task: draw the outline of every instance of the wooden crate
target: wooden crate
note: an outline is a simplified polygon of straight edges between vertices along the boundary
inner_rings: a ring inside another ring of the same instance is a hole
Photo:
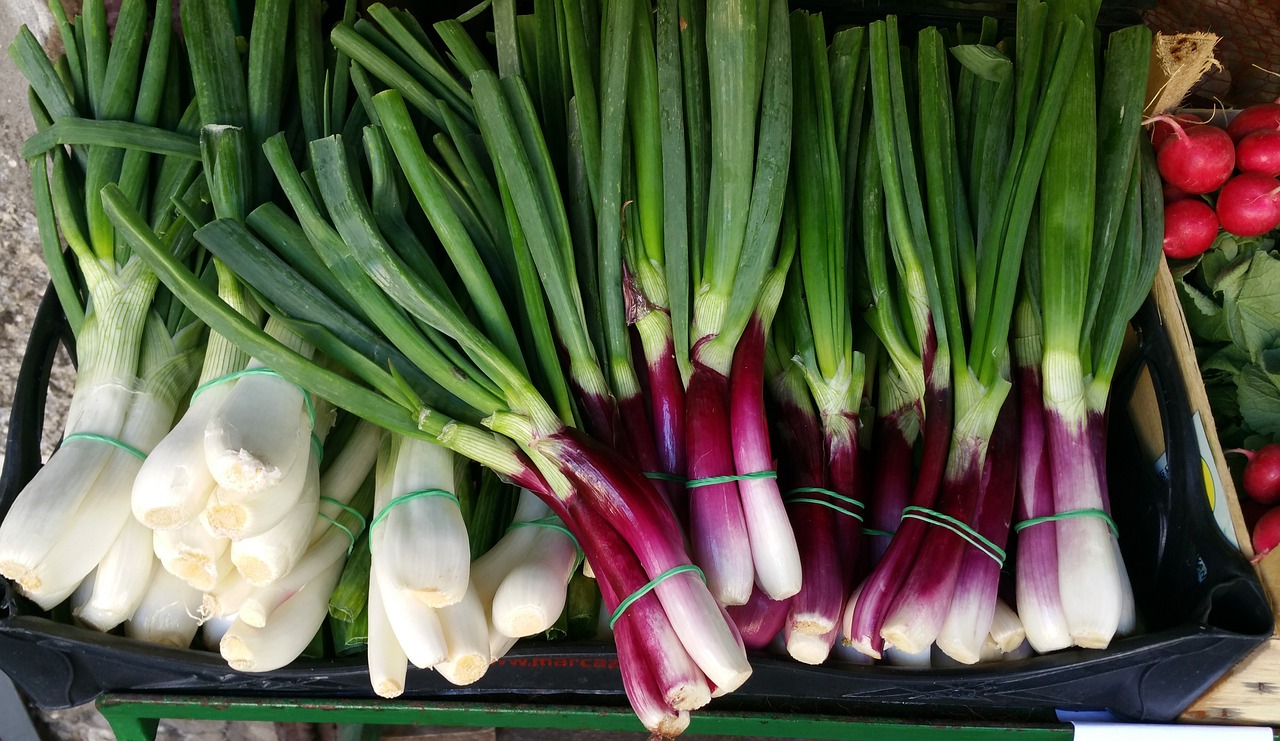
[[[1232,723],[1280,726],[1280,634],[1272,638],[1222,678],[1182,714],[1182,720],[1190,722]],[[1239,504],[1238,496],[1220,444],[1189,331],[1169,268],[1162,262],[1153,291],[1159,311],[1178,356],[1180,368],[1193,410],[1201,415],[1217,475],[1216,490],[1210,494],[1224,500],[1230,513],[1231,522],[1243,553],[1251,559],[1254,554]],[[1280,603],[1280,548],[1255,565],[1266,590],[1274,613]]]

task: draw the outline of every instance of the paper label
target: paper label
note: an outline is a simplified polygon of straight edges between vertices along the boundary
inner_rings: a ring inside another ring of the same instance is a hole
[[[1201,414],[1197,411],[1193,416],[1193,420],[1205,489],[1208,503],[1215,521],[1222,533],[1235,548],[1239,549],[1239,544],[1226,500],[1224,496],[1222,482],[1207,439]],[[1158,476],[1167,482],[1171,476],[1167,452],[1161,454],[1155,463],[1155,469]]]
[[[1081,741],[1271,741],[1273,735],[1270,728],[1256,727],[1126,723],[1073,722],[1074,729],[1073,740]]]

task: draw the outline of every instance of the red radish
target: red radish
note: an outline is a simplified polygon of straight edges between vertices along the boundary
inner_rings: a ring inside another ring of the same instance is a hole
[[[1199,198],[1186,198],[1166,205],[1164,222],[1165,226],[1163,249],[1166,256],[1176,259],[1185,259],[1199,255],[1209,248],[1218,234],[1218,219],[1211,207]]]
[[[1237,142],[1249,134],[1255,131],[1280,128],[1280,102],[1255,105],[1242,110],[1235,117],[1227,127],[1227,132],[1232,140]]]
[[[1280,543],[1280,506],[1268,511],[1260,518],[1254,527],[1252,541],[1255,554],[1253,562],[1258,562]]]
[[[1280,225],[1280,183],[1275,178],[1255,173],[1243,173],[1230,180],[1222,189],[1217,198],[1217,214],[1220,224],[1227,232],[1240,237],[1258,236],[1266,233]],[[1279,461],[1276,469],[1280,470]]]
[[[1252,172],[1273,177],[1280,176],[1280,128],[1255,131],[1240,139],[1236,145],[1237,166],[1241,172]]]
[[[1174,134],[1174,127],[1169,123],[1161,119],[1157,119],[1152,127],[1151,138],[1153,149],[1158,151],[1163,143]],[[1187,113],[1182,113],[1172,117],[1179,121],[1189,123],[1203,123],[1204,119],[1195,114]]]
[[[1255,451],[1244,449],[1233,449],[1226,452],[1244,455],[1248,461],[1243,473],[1243,488],[1246,494],[1255,501],[1269,505],[1280,504],[1280,444],[1271,443]]]
[[[1162,181],[1163,200],[1166,204],[1185,199],[1190,197],[1190,194],[1171,184]]]
[[[1166,181],[1190,194],[1202,194],[1217,190],[1230,178],[1235,164],[1235,151],[1231,140],[1225,131],[1211,125],[1184,127],[1170,116],[1158,117],[1174,128],[1174,135],[1165,141],[1157,155],[1157,163],[1160,174]]]

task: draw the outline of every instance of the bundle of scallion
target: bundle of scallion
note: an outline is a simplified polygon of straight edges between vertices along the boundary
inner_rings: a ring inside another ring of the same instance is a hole
[[[884,388],[892,392],[913,375],[913,358],[929,356],[905,351],[897,307],[883,264],[881,198],[902,286],[915,319],[905,337],[936,337],[938,351],[925,383],[952,400],[954,423],[922,404],[927,439],[935,424],[954,425],[936,504],[919,496],[927,479],[930,444],[911,499],[883,558],[845,614],[849,641],[873,656],[886,644],[909,655],[923,655],[931,643],[962,664],[978,661],[990,633],[1013,500],[1013,455],[994,451],[1016,449],[1018,418],[1009,403],[1009,337],[1018,292],[1020,265],[1039,192],[1041,219],[1037,257],[1045,297],[1055,296],[1056,321],[1071,322],[1072,306],[1084,309],[1084,293],[1063,304],[1074,280],[1065,268],[1061,222],[1047,231],[1044,216],[1064,206],[1044,183],[1057,180],[1057,169],[1094,160],[1054,149],[1063,129],[1058,117],[1073,114],[1070,137],[1092,137],[1094,118],[1082,119],[1075,109],[1096,95],[1089,80],[1082,86],[1074,79],[1089,17],[1080,18],[1056,5],[1024,1],[1019,7],[1016,66],[996,48],[983,44],[952,49],[963,67],[957,94],[962,109],[954,113],[941,36],[923,30],[917,49],[921,160],[917,162],[906,122],[915,118],[903,89],[894,22],[871,24],[872,126],[879,172],[864,166],[864,239],[872,298],[868,319],[885,346],[893,369]],[[1110,97],[1119,112],[1143,93],[1133,66],[1147,47],[1139,29],[1120,36],[1115,55],[1133,76],[1118,82]],[[1147,283],[1125,285],[1126,309],[1107,316],[1107,331],[1121,333]],[[1050,467],[1055,478],[1074,467],[1100,465],[1093,452],[1082,458],[1067,447]],[[889,450],[910,450],[894,443],[902,426],[887,423],[895,416],[890,393],[882,399]],[[1112,137],[1136,143],[1136,126],[1131,118],[1113,122]],[[1039,564],[1023,551],[1016,567],[1034,574]],[[1102,522],[1089,514],[1103,508],[1078,507],[1069,518]],[[1116,564],[1114,544],[1105,547],[1111,573],[1124,572]],[[1133,162],[1132,148],[1107,162]],[[942,365],[950,368],[946,385],[936,385]],[[1126,277],[1136,276],[1141,257],[1135,256]],[[1062,329],[1078,346],[1081,330]],[[1114,349],[1101,349],[1114,369]],[[889,471],[879,481],[905,481]],[[1081,223],[1077,208],[1066,222]],[[1059,506],[1051,514],[1060,516],[1070,508]]]
[[[183,393],[189,389],[199,366],[203,326],[166,290],[105,217],[98,192],[108,182],[119,190],[123,200],[144,213],[167,255],[199,274],[206,268],[187,219],[176,215],[168,199],[200,192],[198,146],[192,131],[172,62],[182,49],[171,32],[167,7],[157,13],[148,37],[146,3],[123,2],[112,37],[108,35],[102,2],[89,2],[75,25],[58,12],[58,27],[68,54],[55,66],[25,26],[9,51],[32,85],[31,106],[39,131],[23,148],[31,163],[38,226],[53,284],[77,341],[78,375],[61,447],[17,498],[0,528],[0,573],[15,582],[21,592],[46,609],[60,603],[93,571],[76,608],[84,621],[106,630],[128,618],[144,598],[153,564],[149,530],[130,525],[128,493],[142,460],[168,431]],[[72,267],[60,252],[64,239],[76,264]]]
[[[824,662],[836,638],[842,609],[854,586],[864,505],[859,465],[859,410],[863,395],[865,363],[863,353],[854,351],[854,326],[848,279],[849,232],[853,201],[844,194],[853,189],[864,122],[866,28],[847,29],[834,35],[829,50],[822,16],[797,11],[791,15],[796,129],[808,133],[795,139],[792,169],[794,235],[785,230],[786,237],[798,239],[798,255],[786,288],[784,318],[771,343],[780,363],[794,364],[806,387],[787,383],[787,371],[774,369],[777,400],[795,469],[788,477],[788,507],[800,546],[804,579],[801,590],[791,600],[785,631],[788,651],[797,660],[815,664]],[[813,435],[820,430],[822,459],[812,457]]]
[[[1042,390],[1039,398],[1024,398],[1022,425],[1026,436],[1042,447],[1024,446],[1022,455],[1025,480],[1019,501],[1019,545],[1024,555],[1017,573],[1018,609],[1032,647],[1041,652],[1070,646],[1106,647],[1114,635],[1132,631],[1136,620],[1131,589],[1119,549],[1107,495],[1104,416],[1128,321],[1142,304],[1159,261],[1157,236],[1163,232],[1161,201],[1151,151],[1139,143],[1137,116],[1144,92],[1150,36],[1148,29],[1136,26],[1113,33],[1108,40],[1100,88],[1092,58],[1082,54],[1073,71],[1059,128],[1050,145],[1039,197],[1038,262],[1025,266],[1029,288],[1026,305],[1020,310],[1022,345],[1016,361],[1026,386]],[[1063,2],[1053,8],[1049,18],[1093,20],[1088,3]]]

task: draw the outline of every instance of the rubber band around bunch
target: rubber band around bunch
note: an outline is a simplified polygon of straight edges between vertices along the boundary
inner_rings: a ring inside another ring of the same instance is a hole
[[[210,379],[199,385],[191,393],[191,402],[195,402],[199,395],[219,384],[224,384],[237,379],[241,379],[245,376],[274,376],[279,379],[288,380],[277,371],[272,370],[267,367],[247,367],[247,369],[237,371],[214,379]],[[302,401],[307,407],[307,417],[311,422],[311,429],[316,430],[316,400],[311,398],[311,392],[293,383],[302,393]],[[324,459],[324,447],[315,433],[311,433],[311,452],[315,454],[317,464]]]
[[[674,567],[660,574],[621,601],[611,616],[609,626],[613,628],[629,607],[653,590],[662,582],[671,577],[684,573],[696,573],[705,583],[706,579],[704,572],[697,565],[688,564]]]
[[[1018,532],[1035,525],[1051,522],[1081,517],[1094,517],[1102,519],[1107,525],[1115,537],[1119,538],[1118,526],[1110,515],[1104,510],[1096,508],[1082,508],[1040,517],[1036,517],[1021,521],[1013,525],[1013,531]]]
[[[696,488],[721,484],[744,480],[777,479],[777,471],[767,470],[742,474],[715,476],[689,480],[684,483],[686,489]]]
[[[990,540],[979,533],[969,525],[955,518],[928,508],[916,506],[909,506],[903,509],[902,519],[916,519],[931,525],[935,525],[951,531],[979,550],[993,559],[999,566],[1003,566],[1006,558],[1005,550],[996,545]]]
[[[861,522],[865,521],[863,515],[829,500],[794,495],[808,493],[823,494],[848,505],[852,508],[865,509],[865,505],[858,500],[823,487],[798,487],[788,491],[783,501],[787,503],[808,503],[822,506]]]
[[[657,480],[669,481],[684,484],[686,483],[686,479],[682,476],[665,472],[651,471],[643,472],[643,475],[647,478]]]
[[[347,550],[348,557],[353,553],[357,539],[357,535],[349,528],[344,525],[336,519],[323,513],[318,513],[318,517],[322,518],[343,531],[350,537],[350,543]]]
[[[118,448],[144,461],[146,460],[147,454],[135,447],[116,438],[96,433],[88,432],[78,432],[65,436],[62,441],[62,444],[78,439],[98,442],[107,444]]]
[[[507,532],[520,527],[542,527],[560,532],[570,539],[577,551],[577,555],[574,565],[573,571],[576,572],[578,567],[585,558],[585,554],[576,537],[562,522],[559,517],[553,515],[529,521],[520,521],[512,522],[508,527]]]
[[[331,497],[325,496],[319,496],[319,502],[326,503],[333,505],[350,514],[359,521],[361,531],[368,526],[366,518],[360,511]]]
[[[447,499],[460,506],[460,501],[456,495],[443,489],[426,489],[409,492],[396,497],[389,501],[368,524],[368,530],[371,535],[374,527],[386,518],[394,507],[400,504],[416,499],[430,497],[438,497]],[[371,553],[373,548],[372,536],[369,540]]]

